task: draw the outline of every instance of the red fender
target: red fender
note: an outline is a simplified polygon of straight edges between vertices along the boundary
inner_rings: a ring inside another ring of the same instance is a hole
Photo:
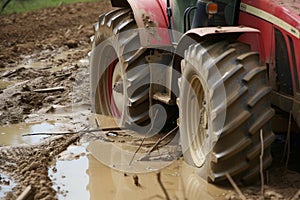
[[[181,70],[180,66],[180,62],[184,55],[184,52],[191,44],[198,43],[206,39],[212,39],[222,35],[227,34],[238,39],[241,35],[252,34],[256,34],[258,35],[257,39],[259,40],[260,36],[259,38],[260,31],[257,29],[252,28],[248,27],[244,27],[240,26],[241,27],[214,27],[198,28],[192,29],[187,32],[183,35],[179,41],[173,61],[173,68],[178,71],[180,72]]]
[[[248,27],[207,27],[205,28],[198,28],[192,29],[187,32],[181,37],[177,46],[175,54],[173,58],[173,69],[177,71],[181,74],[181,60],[183,59],[185,50],[189,48],[189,46],[196,43],[200,43],[201,41],[213,39],[214,40],[219,37],[224,37],[225,33],[227,38],[231,37],[232,38],[240,39],[240,36],[243,36],[249,34],[256,34],[258,39],[261,37],[259,37],[260,31],[256,29]],[[172,81],[171,91],[175,91],[175,93],[178,92],[178,85],[177,81],[176,81]],[[175,80],[180,77],[173,77],[174,79]],[[176,97],[171,97],[174,98]]]
[[[132,9],[138,28],[140,28],[140,37],[142,46],[146,47],[167,46],[171,46],[171,42],[169,33],[168,28],[168,23],[166,11],[166,0],[155,0],[151,1],[147,0],[111,0],[112,6],[123,7],[130,7]]]

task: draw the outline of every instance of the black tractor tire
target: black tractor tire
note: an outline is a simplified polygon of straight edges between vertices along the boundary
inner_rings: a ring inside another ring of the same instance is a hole
[[[91,88],[92,112],[104,115],[112,116],[118,119],[119,125],[134,130],[138,133],[150,136],[167,127],[174,127],[174,125],[168,126],[165,123],[170,117],[174,117],[174,113],[178,115],[176,106],[163,106],[159,103],[155,106],[156,102],[150,100],[149,94],[150,90],[150,72],[149,61],[147,57],[152,51],[141,46],[140,39],[140,34],[131,9],[122,9],[113,10],[104,14],[99,17],[99,22],[94,25],[95,31],[90,61],[91,69]],[[176,118],[173,123],[176,125]],[[169,116],[169,107],[171,111]],[[163,120],[164,116],[167,120]]]
[[[261,147],[264,147],[263,164],[264,169],[270,166],[272,159],[270,150],[270,146],[274,139],[274,135],[272,131],[270,122],[275,110],[271,109],[270,98],[271,89],[268,85],[265,66],[261,66],[259,62],[259,55],[255,52],[251,52],[249,45],[238,42],[221,41],[217,42],[206,41],[198,44],[192,44],[185,52],[184,58],[181,63],[182,76],[179,82],[180,97],[178,102],[179,110],[180,135],[184,158],[187,163],[198,168],[199,175],[211,182],[225,182],[228,173],[235,181],[247,184],[257,180],[260,174],[260,163]],[[263,145],[261,144],[260,135],[261,131],[263,134]]]

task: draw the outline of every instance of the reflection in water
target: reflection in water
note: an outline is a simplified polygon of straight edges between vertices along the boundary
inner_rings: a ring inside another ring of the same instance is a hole
[[[90,181],[88,187],[92,200],[101,199],[165,199],[164,194],[160,186],[157,181],[157,177],[156,173],[137,174],[139,186],[135,182],[132,174],[124,174],[118,171],[113,170],[97,161],[91,156],[89,156],[90,167],[87,172],[90,178]],[[179,184],[179,177],[175,174],[170,174],[167,170],[162,173],[162,179],[171,199],[183,199],[183,193],[182,189]]]
[[[5,89],[11,85],[12,85],[15,83],[13,82],[0,80],[0,90],[4,90]]]
[[[11,191],[12,188],[15,187],[16,184],[8,177],[2,174],[0,174],[0,199],[4,197],[5,197],[5,193]]]
[[[136,186],[132,174],[124,175],[123,173],[113,170],[97,161],[91,156],[89,156],[89,167],[87,171],[90,178],[88,189],[90,193],[90,200],[103,199],[114,199],[118,200],[127,199],[166,199],[162,189],[157,180],[157,173],[146,173],[137,175],[139,181],[140,187]],[[171,165],[161,170],[161,179],[165,188],[167,191],[170,199],[192,199],[190,200],[199,199],[224,199],[224,195],[228,192],[207,183],[198,176],[193,169],[188,166],[180,159],[175,162]]]
[[[181,159],[170,162],[160,160],[154,161],[134,161],[135,167],[141,167],[143,172],[148,172],[135,174],[131,173],[125,174],[119,171],[109,168],[106,163],[101,163],[93,156],[85,150],[93,147],[95,151],[103,154],[107,154],[107,162],[111,163],[112,159],[110,150],[114,148],[119,148],[120,146],[114,147],[115,143],[102,144],[100,147],[87,144],[81,144],[78,146],[72,145],[64,152],[60,154],[55,164],[49,168],[49,175],[53,182],[53,187],[57,192],[58,199],[73,199],[90,200],[133,199],[166,199],[165,195],[158,181],[157,176],[158,171],[153,171],[160,168],[161,179],[170,199],[224,199],[227,191],[208,184],[197,175],[194,169],[186,165]],[[10,145],[14,144],[27,143],[31,144],[39,142],[43,136],[22,137],[22,134],[37,132],[51,132],[55,129],[59,129],[64,124],[44,122],[40,124],[21,124],[4,127],[0,127],[0,145]],[[138,177],[139,186],[137,186],[137,178],[134,182],[134,174]],[[2,193],[5,189],[3,186],[0,190],[0,199]],[[113,164],[119,161],[113,160]],[[11,190],[11,185],[7,190]],[[140,157],[137,154],[136,158]]]
[[[117,144],[109,142],[106,142],[99,140],[96,141],[92,141],[87,148],[97,160],[101,161],[105,165],[125,173],[146,173],[150,172],[157,171],[171,164],[174,161],[165,161],[159,160],[155,161],[151,161],[143,162],[138,160],[144,157],[146,153],[141,153],[130,150],[128,150],[128,144]]]
[[[183,161],[181,169],[181,173],[183,184],[185,188],[185,192],[187,195],[187,199],[194,200],[200,200],[204,200],[225,199],[226,194],[234,192],[232,191],[226,190],[225,188],[221,188],[214,186],[216,185],[209,184],[204,180],[196,173],[196,169],[189,166],[185,163]]]
[[[13,124],[8,126],[4,126],[0,127],[0,145],[13,145],[25,143],[28,144],[33,144],[38,143],[41,139],[46,137],[44,136],[24,137],[21,135],[26,134],[38,132],[47,132],[60,127],[63,124],[59,123],[44,122],[42,123],[34,124],[36,123]]]
[[[129,199],[166,199],[165,195],[157,179],[157,172],[141,173],[137,174],[139,186],[137,186],[133,178],[134,174],[125,174],[119,171],[113,170],[95,159],[92,155],[87,153],[84,146],[70,146],[67,151],[60,155],[55,166],[49,169],[50,175],[54,183],[54,189],[58,191],[58,195],[59,199],[74,199],[109,200],[114,199],[118,200]],[[225,195],[228,191],[216,187],[207,183],[196,174],[195,169],[188,166],[180,159],[161,170],[161,179],[170,199],[224,199]]]
[[[174,136],[164,140],[169,141],[169,142],[160,147],[159,150],[154,150],[155,145],[159,145],[158,141],[161,139],[161,135],[150,137],[142,137],[135,132],[127,129],[123,129],[115,136],[108,136],[103,138],[103,135],[99,134],[94,136],[104,139],[95,140],[90,142],[87,148],[95,158],[107,166],[125,173],[133,173],[133,174],[154,172],[166,167],[179,157],[181,156],[181,151],[180,146],[178,143],[178,137]],[[108,127],[112,127],[113,122],[113,118],[100,115],[95,115],[100,127],[104,128]],[[153,147],[151,154],[146,153]]]
[[[90,199],[89,195],[90,195],[86,187],[89,181],[89,177],[87,176],[86,171],[89,167],[89,163],[88,158],[85,153],[85,147],[81,146],[70,146],[67,150],[60,155],[55,165],[49,169],[50,178],[51,178],[54,184],[53,187],[57,192],[58,199],[79,199],[81,200]]]

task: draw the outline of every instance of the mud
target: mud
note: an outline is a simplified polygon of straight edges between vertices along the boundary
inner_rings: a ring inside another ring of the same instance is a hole
[[[150,157],[161,157],[157,159],[141,160],[148,148],[155,144],[155,138],[150,139],[146,142],[147,146],[136,155],[130,168],[125,167],[131,159],[132,154],[127,153],[134,152],[139,146],[140,138],[125,129],[112,132],[102,131],[82,134],[79,141],[79,135],[75,135],[51,137],[45,139],[39,138],[39,142],[34,138],[40,136],[27,136],[35,140],[26,144],[1,147],[0,152],[1,163],[0,167],[1,181],[1,195],[5,194],[5,199],[14,199],[30,184],[33,189],[34,199],[40,199],[44,196],[47,199],[148,199],[167,199],[166,190],[169,199],[240,199],[230,185],[220,187],[209,184],[197,175],[197,170],[185,164],[182,158],[169,160],[163,159],[163,155],[175,155],[177,143],[159,149],[152,153]],[[265,186],[264,199],[291,199],[298,192],[300,185],[299,173],[287,170],[281,165],[275,165],[268,172],[268,181]],[[72,121],[66,121],[57,127],[41,122],[41,127],[35,128],[38,124],[28,124],[21,129],[16,128],[20,125],[13,125],[11,130],[20,130],[11,134],[39,132],[41,131],[53,133],[65,131],[67,127],[76,129]],[[260,191],[260,182],[250,187],[239,186],[247,199],[256,199],[261,198]],[[100,124],[102,128],[114,127],[114,120],[100,115]],[[97,128],[92,115],[87,115],[91,120],[90,124],[92,129]],[[162,187],[157,180],[160,173]],[[11,139],[7,144],[16,142]]]
[[[47,136],[42,136],[44,135],[32,137],[25,137],[22,135],[27,134],[28,134],[36,132],[41,132],[50,131],[48,132],[54,131],[58,129],[63,128],[63,124],[61,123],[48,121],[46,122],[30,123],[16,124],[5,126],[0,127],[0,137],[1,145],[5,146],[23,144],[23,143],[28,144],[36,144],[38,143]]]
[[[93,35],[92,24],[96,21],[99,14],[110,9],[110,5],[106,2],[97,3],[80,3],[61,6],[23,14],[0,15],[0,158],[0,199],[15,199],[28,185],[32,186],[33,199],[169,199],[240,199],[230,185],[219,187],[207,183],[197,175],[196,169],[187,166],[180,157],[181,153],[178,143],[174,142],[153,152],[150,156],[145,157],[149,149],[154,145],[158,138],[153,138],[144,141],[144,145],[134,157],[132,166],[128,168],[128,161],[132,160],[132,153],[140,146],[142,139],[126,129],[109,132],[99,132],[80,135],[74,134],[56,136],[42,135],[24,137],[23,134],[42,132],[46,133],[73,132],[98,128],[94,118],[90,115],[89,92],[89,73],[87,55],[91,48],[88,38]],[[292,145],[290,161],[287,169],[282,161],[284,144],[280,139],[273,145],[274,163],[265,176],[266,180],[264,198],[269,199],[300,199],[296,194],[300,188],[300,176],[298,172],[290,171],[300,169],[297,160],[299,153],[299,145]],[[260,193],[260,182],[250,187],[239,186],[247,199],[258,199],[262,197]],[[116,126],[115,121],[99,115],[100,128]],[[140,173],[134,173],[138,167]],[[47,88],[48,92],[40,92]],[[123,166],[126,160],[127,167]]]
[[[48,169],[50,165],[58,154],[65,150],[69,145],[73,143],[79,139],[78,135],[73,135],[75,136],[67,137],[59,136],[59,137],[48,139],[37,145],[22,145],[11,147],[0,147],[0,154],[1,161],[0,169],[1,173],[8,175],[15,182],[18,184],[10,191],[6,195],[5,199],[15,199],[25,190],[27,186],[31,186],[34,194],[34,199],[55,199],[56,195],[56,191],[52,187],[52,183],[48,175]]]
[[[45,63],[38,68],[36,66],[32,67],[32,64],[26,64],[25,67],[19,65],[14,69],[8,69],[2,72],[2,81],[8,83],[16,83],[9,85],[2,90],[0,96],[0,106],[1,110],[0,117],[0,124],[4,125],[6,124],[23,122],[30,114],[39,112],[50,113],[54,111],[56,105],[67,105],[72,103],[72,100],[79,102],[81,100],[79,96],[75,97],[73,94],[75,87],[88,78],[79,72],[87,69],[88,66],[87,61],[82,60],[80,64],[78,58],[74,62],[65,63],[60,65],[49,67]],[[65,48],[61,48],[54,54],[52,51],[50,54],[57,56],[61,56],[62,52],[66,53],[69,50]],[[62,88],[56,92],[55,90],[48,92],[39,92],[40,89],[58,88]],[[71,53],[81,53],[83,58],[85,54],[78,50]],[[40,55],[34,55],[34,57],[38,57]],[[69,52],[66,56],[71,55]]]
[[[95,21],[100,13],[106,10],[110,7],[107,0],[102,3],[78,3],[70,5],[62,5],[58,7],[20,14],[2,15],[0,17],[1,30],[0,39],[0,60],[1,58],[0,66],[2,67],[13,66],[19,62],[24,56],[45,50],[52,51],[60,47],[65,46],[69,48],[81,47],[83,45],[89,42],[89,37],[93,34],[92,25]]]
[[[106,1],[97,3],[78,3],[21,14],[0,15],[0,94],[0,119],[1,131],[0,168],[0,197],[6,199],[15,199],[28,185],[32,187],[34,199],[56,199],[56,192],[52,186],[52,181],[48,174],[49,167],[55,162],[57,155],[79,139],[79,135],[49,137],[45,140],[40,140],[46,136],[22,137],[24,133],[40,131],[47,131],[47,127],[52,123],[58,124],[67,120],[71,125],[65,125],[61,130],[71,131],[83,125],[75,120],[88,121],[82,111],[75,116],[77,107],[72,104],[88,104],[88,91],[86,85],[81,87],[82,84],[88,82],[87,73],[88,67],[87,54],[90,50],[89,37],[93,35],[92,25],[97,19],[98,15],[110,7]],[[59,91],[39,92],[40,89],[59,88],[63,88]],[[26,121],[26,124],[18,124]]]
[[[63,5],[55,8],[51,8],[38,11],[20,14],[0,15],[0,75],[1,79],[0,86],[0,124],[3,125],[25,121],[29,114],[35,113],[42,109],[44,113],[52,112],[54,108],[50,105],[63,105],[70,104],[73,96],[74,85],[78,85],[82,81],[89,80],[83,75],[79,73],[85,68],[86,70],[88,65],[87,61],[79,61],[82,59],[87,59],[87,55],[90,50],[90,38],[93,34],[92,24],[96,21],[99,14],[110,8],[109,3],[105,1],[98,3],[78,3],[70,5]],[[35,92],[39,89],[60,87],[64,90],[48,93],[41,93]],[[81,101],[79,97],[73,101]]]

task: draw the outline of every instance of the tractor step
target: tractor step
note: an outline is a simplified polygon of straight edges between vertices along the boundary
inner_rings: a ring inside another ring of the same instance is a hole
[[[152,95],[154,96],[152,98],[155,100],[159,101],[168,105],[176,105],[176,101],[174,101],[172,100],[170,95],[167,93],[162,93],[158,92]]]

